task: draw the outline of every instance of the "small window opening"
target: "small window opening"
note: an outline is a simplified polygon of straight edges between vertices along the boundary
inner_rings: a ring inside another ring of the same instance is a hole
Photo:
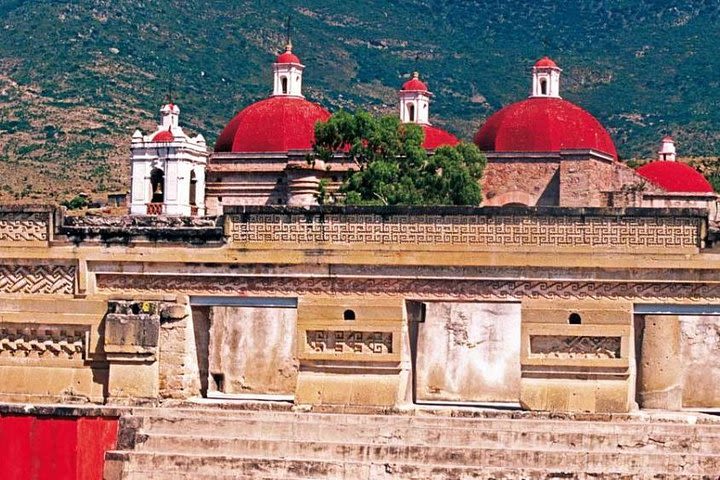
[[[150,175],[150,179],[152,196],[151,203],[164,203],[164,194],[163,190],[164,182],[164,173],[161,169],[157,168],[153,168]]]
[[[356,318],[355,312],[352,310],[349,309],[344,311],[343,316],[344,320],[348,321],[353,320],[357,319]]]
[[[573,313],[569,315],[568,320],[569,324],[574,325],[578,325],[582,323],[582,321],[581,316],[577,313]]]
[[[288,81],[287,77],[282,77],[281,80],[281,86],[283,95],[288,93]]]
[[[192,206],[196,206],[197,184],[197,180],[196,175],[194,169],[191,173],[190,177],[189,196],[189,204]]]
[[[543,95],[547,95],[547,81],[543,79],[540,83],[541,90],[541,94]]]
[[[409,104],[408,107],[408,113],[410,123],[415,121],[415,108],[413,104]]]

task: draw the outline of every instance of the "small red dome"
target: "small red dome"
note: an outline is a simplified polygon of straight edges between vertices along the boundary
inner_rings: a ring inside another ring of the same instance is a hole
[[[314,142],[314,126],[319,121],[325,121],[330,117],[330,113],[321,106],[298,97],[276,96],[259,101],[240,111],[228,124],[220,135],[215,146],[215,152],[284,152],[295,149],[311,149]]]
[[[598,120],[585,110],[563,99],[548,97],[534,97],[512,104],[493,114],[479,130],[473,140],[481,150],[501,152],[556,152],[567,149],[591,149],[605,153],[617,158],[616,148],[608,133]]]
[[[289,47],[285,52],[277,56],[275,63],[280,64],[301,64],[300,59],[296,55],[292,53]]]
[[[429,125],[421,125],[425,135],[423,145],[422,143],[423,148],[431,150],[444,146],[456,146],[460,141],[452,134],[442,129]]]
[[[154,135],[152,138],[153,143],[154,142],[173,142],[174,140],[174,136],[170,130],[162,130]]]
[[[537,61],[534,66],[537,68],[559,68],[555,62],[553,60],[546,56],[544,56],[544,57]]]
[[[712,193],[713,189],[711,185],[703,175],[690,166],[682,162],[672,161],[654,161],[638,168],[636,172],[654,184],[669,192],[704,193]]]
[[[417,72],[414,72],[412,78],[403,84],[401,90],[406,91],[422,91],[427,92],[428,88],[426,84],[420,80],[419,81],[419,76]]]

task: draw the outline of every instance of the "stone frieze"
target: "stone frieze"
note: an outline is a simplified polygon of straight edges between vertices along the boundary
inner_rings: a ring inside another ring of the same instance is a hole
[[[0,294],[61,294],[70,295],[74,293],[75,273],[75,267],[62,265],[7,265],[0,265]]]
[[[425,299],[442,298],[468,300],[519,300],[525,298],[550,299],[624,299],[633,301],[662,302],[720,302],[720,284],[701,283],[613,282],[572,281],[500,280],[460,280],[389,278],[304,278],[154,275],[150,276],[109,274],[97,274],[97,287],[101,292],[116,293],[175,293],[215,295],[253,295],[290,296],[311,294],[334,295],[400,296],[412,299]]]
[[[692,217],[533,216],[433,215],[402,215],[382,216],[375,214],[337,214],[317,215],[281,214],[248,214],[231,216],[230,238],[236,243],[278,243],[300,245],[311,245],[320,243],[341,244],[433,246],[458,246],[520,248],[577,248],[586,247],[615,250],[692,249],[699,247],[699,231],[702,220]]]

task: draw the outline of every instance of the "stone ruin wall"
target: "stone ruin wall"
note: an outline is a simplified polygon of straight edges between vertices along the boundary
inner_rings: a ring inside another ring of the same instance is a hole
[[[702,253],[705,224],[700,215],[642,211],[616,214],[587,210],[474,210],[374,211],[346,209],[317,213],[289,210],[245,209],[215,222],[125,225],[124,245],[110,245],[112,221],[57,225],[54,211],[0,212],[0,240],[9,242],[0,259],[0,369],[4,378],[0,399],[14,401],[156,402],[163,398],[186,398],[215,389],[213,373],[221,372],[224,392],[292,395],[297,403],[390,406],[416,401],[518,401],[527,409],[578,411],[628,411],[636,402],[633,303],[720,303],[720,285],[711,281],[713,256]],[[715,319],[708,316],[697,322],[682,317],[679,356],[697,366],[712,360]],[[191,307],[190,296],[298,298],[293,310]],[[690,367],[681,376],[681,405],[720,405],[718,391],[695,389]],[[584,319],[581,325],[568,325],[568,316],[577,311]],[[239,344],[257,353],[244,359]],[[469,358],[489,365],[477,372]],[[356,320],[343,318],[350,309]],[[163,227],[170,241],[162,241]]]

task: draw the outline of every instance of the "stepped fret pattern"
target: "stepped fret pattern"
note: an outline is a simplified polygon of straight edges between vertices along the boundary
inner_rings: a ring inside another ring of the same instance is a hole
[[[87,343],[87,329],[79,326],[63,325],[21,325],[5,323],[0,325],[0,358],[9,357],[16,359],[27,359],[62,358],[70,360],[83,358]]]
[[[0,293],[20,294],[59,294],[70,295],[74,293],[75,267],[58,265],[0,265]]]
[[[306,345],[307,351],[317,353],[350,353],[373,354],[387,354],[392,353],[392,332],[365,332],[310,330],[306,332]]]
[[[586,247],[617,249],[693,248],[698,246],[700,219],[663,217],[651,218],[629,218],[589,217],[585,218],[513,216],[486,216],[398,215],[384,218],[379,215],[326,215],[322,216],[253,214],[245,216],[233,215],[231,235],[235,243],[276,243],[311,244],[321,242],[340,244],[466,245],[492,247]]]
[[[13,212],[0,213],[0,242],[34,242],[39,241],[43,242],[48,240],[48,214]]]
[[[720,285],[707,283],[602,282],[473,280],[452,280],[376,278],[307,278],[217,277],[165,275],[137,276],[106,274],[97,274],[98,289],[111,293],[122,293],[145,294],[151,292],[170,292],[200,294],[235,294],[239,292],[261,295],[293,295],[310,294],[387,296],[400,295],[431,299],[441,299],[450,298],[463,300],[486,299],[519,300],[523,298],[552,299],[608,299],[641,300],[656,302],[684,302],[711,303],[720,302]]]

